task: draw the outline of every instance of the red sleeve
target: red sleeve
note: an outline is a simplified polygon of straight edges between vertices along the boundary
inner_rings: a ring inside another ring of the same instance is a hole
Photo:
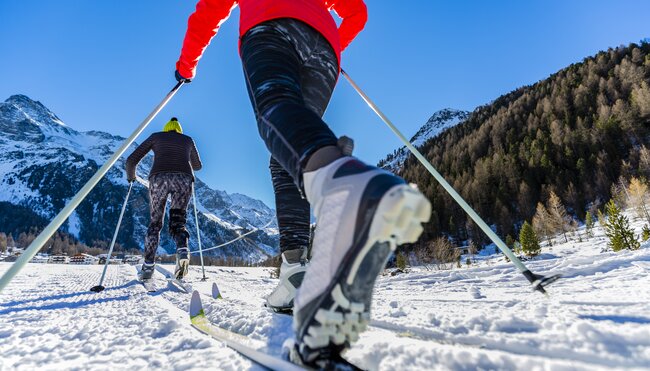
[[[232,10],[237,4],[239,0],[200,0],[197,4],[195,12],[189,17],[187,30],[183,44],[180,57],[176,65],[176,69],[182,77],[191,79],[195,77],[197,64],[205,49],[216,34],[220,26],[229,16]]]
[[[345,50],[354,39],[363,29],[367,20],[367,9],[363,0],[339,0],[330,2],[330,9],[334,11],[342,20],[339,29],[341,47],[341,51]]]

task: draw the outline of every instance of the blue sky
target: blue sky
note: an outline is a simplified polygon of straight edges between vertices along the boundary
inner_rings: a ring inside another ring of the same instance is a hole
[[[412,0],[403,2],[368,0],[369,18],[366,28],[343,55],[343,66],[407,136],[411,136],[437,110],[448,107],[470,110],[520,86],[531,84],[568,65],[601,50],[649,37],[647,16],[650,12],[650,2],[629,0],[616,2],[599,0],[463,1]],[[126,136],[134,129],[174,84],[173,72],[184,35],[187,19],[195,7],[195,1],[141,0],[136,1],[30,0],[0,0],[0,43],[2,50],[0,61],[0,100],[20,92],[41,101],[72,127],[79,130],[102,130]],[[273,196],[268,169],[268,152],[259,138],[244,83],[237,48],[239,11],[235,10],[205,53],[194,82],[184,88],[138,140],[161,128],[170,116],[178,116],[187,134],[195,138],[204,161],[204,168],[198,175],[214,188],[243,193],[273,204]],[[355,139],[357,156],[373,164],[399,146],[399,142],[358,97],[345,81],[341,78],[325,117],[337,135],[345,134]]]

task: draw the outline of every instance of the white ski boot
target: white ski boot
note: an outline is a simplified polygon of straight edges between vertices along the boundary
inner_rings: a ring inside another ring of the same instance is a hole
[[[375,280],[398,245],[416,241],[423,230],[421,223],[428,221],[431,213],[431,204],[418,190],[406,184],[403,179],[383,170],[346,156],[320,169],[303,174],[306,194],[312,206],[317,220],[310,265],[307,269],[303,282],[296,295],[294,307],[294,329],[296,333],[297,349],[302,362],[313,365],[335,358],[357,340],[359,333],[366,329],[370,316],[370,307]]]
[[[266,298],[266,306],[276,312],[285,313],[291,313],[293,309],[294,300],[297,290],[300,286],[303,280],[306,269],[308,264],[307,260],[302,257],[303,251],[298,249],[287,251],[281,254],[282,259],[282,263],[280,268],[279,283],[272,293]]]

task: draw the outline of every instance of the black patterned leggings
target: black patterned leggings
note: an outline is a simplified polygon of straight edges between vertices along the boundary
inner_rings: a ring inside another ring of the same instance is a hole
[[[151,264],[155,262],[155,257],[159,242],[160,232],[162,228],[166,205],[168,197],[171,196],[171,200],[169,224],[169,231],[176,244],[177,248],[188,247],[189,234],[185,226],[187,215],[187,206],[191,196],[193,177],[189,174],[177,172],[157,173],[149,178],[150,212],[150,222],[145,241],[145,263]]]
[[[277,216],[280,234],[280,247],[282,251],[305,248],[309,245],[310,207],[308,202],[302,198],[298,189],[302,182],[302,168],[309,157],[314,151],[325,146],[336,146],[337,138],[321,118],[329,102],[338,77],[338,60],[328,41],[317,31],[303,22],[292,19],[277,19],[256,25],[243,36],[241,44],[241,55],[250,98],[257,118],[259,132],[272,154],[270,166],[276,201]]]

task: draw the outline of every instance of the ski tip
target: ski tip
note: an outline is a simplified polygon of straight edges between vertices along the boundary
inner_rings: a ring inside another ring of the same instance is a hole
[[[222,297],[218,288],[217,284],[213,282],[212,287],[212,297],[215,299],[222,299]]]
[[[203,310],[202,303],[201,301],[199,292],[195,290],[192,294],[189,310],[190,318],[193,318],[198,316],[203,315]]]

